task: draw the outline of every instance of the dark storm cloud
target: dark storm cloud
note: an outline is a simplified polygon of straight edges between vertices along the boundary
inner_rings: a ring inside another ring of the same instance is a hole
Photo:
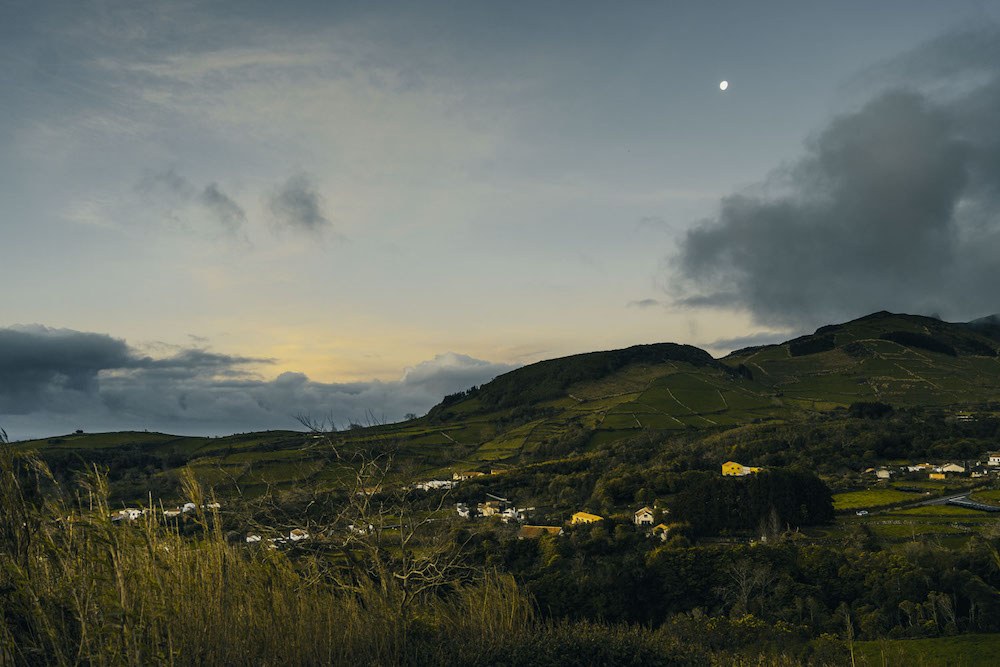
[[[123,341],[104,334],[90,333],[32,325],[0,329],[0,414],[25,414],[41,409],[73,410],[80,402],[86,403],[101,390],[101,373],[138,373],[152,376],[193,378],[223,376],[239,372],[237,367],[251,363],[268,363],[270,360],[217,354],[198,349],[185,349],[170,356],[158,359],[139,355]]]
[[[341,426],[354,421],[364,422],[369,414],[394,422],[410,412],[422,414],[448,394],[477,385],[515,367],[448,353],[407,369],[399,380],[340,383],[317,383],[301,373],[285,372],[269,382],[246,370],[247,365],[257,365],[270,360],[214,353],[201,349],[183,349],[161,359],[140,355],[123,341],[107,335],[34,326],[0,329],[0,424],[15,438],[52,435],[81,428],[92,430],[150,429],[176,433],[217,434],[300,426],[293,416],[302,414],[332,418]]]
[[[199,194],[199,200],[214,216],[225,229],[234,234],[238,232],[246,221],[246,215],[244,209],[223,192],[216,183],[211,183]]]
[[[765,188],[780,194],[737,194],[722,200],[718,216],[694,226],[681,241],[676,269],[679,301],[689,305],[746,309],[761,323],[808,326],[884,310],[940,314],[958,319],[997,310],[995,281],[1000,272],[1000,217],[996,206],[1000,197],[1000,59],[991,58],[1000,35],[995,27],[969,33],[949,35],[886,66],[881,72],[907,72],[907,86],[886,89],[857,111],[836,118],[808,144],[806,155],[789,167],[775,172]],[[949,90],[934,89],[938,75],[951,77]],[[922,63],[939,62],[921,72],[922,81],[913,78]]]
[[[322,200],[311,179],[307,174],[301,173],[292,176],[270,197],[269,207],[279,227],[308,232],[318,233],[331,226],[331,222],[325,215],[322,208]]]
[[[0,411],[10,414],[21,414],[30,411],[40,404],[50,404],[56,394],[87,394],[96,390],[98,372],[110,368],[122,368],[130,364],[131,358],[125,342],[106,335],[54,329],[37,326],[0,329]]]

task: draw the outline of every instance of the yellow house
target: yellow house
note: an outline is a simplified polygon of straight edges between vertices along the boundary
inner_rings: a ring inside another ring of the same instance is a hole
[[[730,461],[722,464],[722,476],[739,476],[743,474],[743,465],[736,462]]]
[[[745,466],[737,462],[731,461],[722,464],[722,476],[743,476],[762,471],[764,468],[757,467]]]
[[[598,522],[603,520],[603,517],[585,512],[577,512],[571,516],[571,524],[575,525],[580,524],[586,524]]]
[[[945,480],[946,478],[946,474],[944,473],[929,473],[929,479],[934,480]]]

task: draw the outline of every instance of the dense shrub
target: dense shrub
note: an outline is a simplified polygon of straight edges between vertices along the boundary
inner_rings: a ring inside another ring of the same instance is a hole
[[[879,338],[891,341],[905,346],[918,348],[933,352],[944,354],[951,356],[957,356],[957,352],[954,347],[946,342],[925,334],[908,331],[896,331],[883,334]]]
[[[834,335],[814,335],[812,336],[806,336],[795,339],[789,342],[789,352],[792,357],[814,354],[834,349],[835,345]]]
[[[893,413],[893,406],[880,402],[875,402],[858,402],[852,403],[849,407],[848,412],[851,417],[860,418],[878,419]]]

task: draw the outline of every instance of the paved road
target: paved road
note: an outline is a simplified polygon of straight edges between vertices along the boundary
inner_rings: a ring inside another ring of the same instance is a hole
[[[944,497],[934,498],[917,504],[920,505],[951,505],[989,512],[996,512],[1000,511],[1000,507],[988,505],[971,500],[969,491],[958,494]]]
[[[966,493],[966,495],[952,498],[948,504],[988,512],[1000,512],[1000,507],[988,505],[971,500]]]
[[[967,491],[962,493],[941,497],[934,497],[926,500],[908,503],[903,503],[896,507],[886,508],[871,511],[870,514],[881,514],[893,512],[903,509],[923,506],[942,505],[951,505],[989,512],[1000,512],[1000,507],[982,504],[970,499],[971,492]]]

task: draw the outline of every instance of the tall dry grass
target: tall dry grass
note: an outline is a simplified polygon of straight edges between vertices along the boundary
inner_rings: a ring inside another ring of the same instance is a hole
[[[696,639],[679,639],[669,630],[585,622],[552,621],[537,619],[532,602],[507,575],[483,572],[478,577],[427,591],[415,599],[395,577],[371,578],[371,568],[345,572],[317,554],[293,558],[280,551],[229,543],[212,517],[199,514],[197,535],[184,535],[150,515],[124,526],[111,523],[106,480],[95,469],[78,489],[61,489],[38,458],[14,452],[0,441],[0,667],[8,665],[591,665],[800,664],[781,654],[742,655],[710,648]],[[200,506],[205,496],[192,478],[183,485],[189,498]]]
[[[95,471],[84,486],[70,494],[57,486],[39,460],[0,449],[0,601],[0,664],[115,664],[395,664],[455,661],[528,631],[534,620],[531,604],[508,577],[490,574],[470,584],[453,587],[447,595],[427,595],[402,619],[396,597],[401,594],[390,582],[354,581],[348,591],[317,556],[292,560],[284,553],[227,543],[216,522],[203,519],[198,536],[186,537],[149,516],[124,526],[111,523],[105,479]]]

